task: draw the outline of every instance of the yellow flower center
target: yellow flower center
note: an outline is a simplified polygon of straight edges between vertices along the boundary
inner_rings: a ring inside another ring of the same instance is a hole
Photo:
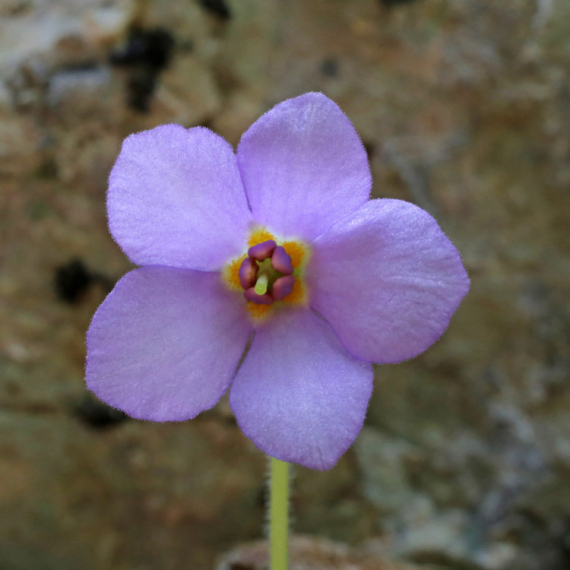
[[[253,229],[247,241],[247,249],[270,240],[275,241],[277,245],[282,247],[290,258],[293,268],[294,284],[291,292],[282,299],[269,304],[260,304],[249,301],[244,298],[244,302],[251,317],[258,322],[267,318],[272,312],[282,310],[287,307],[296,306],[303,306],[307,304],[307,292],[304,277],[305,268],[310,256],[309,246],[299,240],[287,239],[279,239],[265,228],[261,227]],[[224,282],[229,289],[244,294],[244,289],[240,280],[239,272],[243,262],[248,256],[247,252],[224,265],[222,274]],[[266,260],[260,264],[260,271],[255,283],[255,292],[259,295],[266,294],[273,279],[270,271],[264,271],[265,265],[270,266],[270,261]]]

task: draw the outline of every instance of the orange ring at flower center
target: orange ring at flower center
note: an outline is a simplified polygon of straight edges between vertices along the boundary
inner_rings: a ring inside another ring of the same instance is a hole
[[[258,245],[270,240],[275,241],[277,245],[283,248],[291,260],[295,281],[291,292],[282,299],[270,305],[258,304],[244,299],[248,311],[255,320],[262,320],[274,310],[294,305],[307,305],[307,292],[303,277],[305,268],[309,258],[309,247],[299,240],[280,240],[265,228],[261,227],[253,230],[247,241],[248,248]],[[239,271],[242,264],[249,254],[246,253],[232,260],[225,265],[222,273],[224,281],[228,288],[243,294],[244,290],[240,281]]]

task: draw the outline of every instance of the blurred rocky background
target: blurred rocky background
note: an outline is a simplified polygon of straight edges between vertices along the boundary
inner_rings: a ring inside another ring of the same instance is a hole
[[[323,91],[344,109],[365,141],[374,173],[374,196],[409,200],[432,212],[459,249],[472,279],[472,288],[443,339],[424,355],[403,365],[380,367],[366,425],[356,443],[333,470],[323,473],[296,468],[293,503],[295,533],[346,543],[342,568],[410,568],[448,570],[567,570],[570,566],[570,3],[565,0],[0,0],[0,570],[165,570],[252,569],[251,551],[220,563],[222,554],[263,536],[266,468],[264,456],[239,432],[226,402],[189,423],[161,425],[128,420],[88,395],[83,384],[84,334],[94,310],[130,265],[107,232],[105,208],[106,179],[125,135],[165,123],[208,126],[236,145],[242,132],[274,103],[310,90]],[[373,557],[400,562],[366,566]]]

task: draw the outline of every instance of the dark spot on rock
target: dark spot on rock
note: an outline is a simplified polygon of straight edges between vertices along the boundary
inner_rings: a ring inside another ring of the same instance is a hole
[[[127,41],[125,45],[113,51],[110,57],[110,62],[115,65],[131,66],[141,64],[146,64],[158,70],[164,69],[169,63],[174,45],[174,38],[170,32],[162,28],[156,28],[148,30],[144,30],[140,28],[133,28],[130,32]]]
[[[55,280],[55,286],[56,292],[59,298],[64,301],[71,304],[77,302],[92,282],[93,278],[83,263],[80,259],[74,259],[67,264],[56,267]]]
[[[170,61],[175,42],[171,32],[161,28],[146,30],[139,28],[134,28],[130,31],[127,41],[124,46],[113,51],[110,57],[110,61],[113,65],[131,68],[131,72],[127,82],[128,102],[130,107],[140,112],[148,112],[150,101],[155,90],[159,73],[166,68]]]
[[[339,64],[337,58],[326,58],[321,64],[320,70],[323,75],[329,77],[337,77],[339,70]]]
[[[246,564],[239,562],[235,562],[230,564],[229,570],[255,570],[254,566],[250,564]]]
[[[83,400],[73,405],[73,413],[81,422],[94,429],[107,429],[115,426],[129,419],[129,417],[123,412],[113,408],[89,395],[87,395]]]
[[[73,259],[67,263],[59,266],[55,269],[55,289],[57,294],[60,299],[71,304],[79,301],[82,295],[90,286],[94,284],[98,285],[105,294],[109,293],[113,288],[115,281],[104,275],[96,272],[90,271],[80,259]]]
[[[224,0],[199,0],[202,7],[209,11],[213,14],[223,20],[230,20],[232,16],[229,8]]]

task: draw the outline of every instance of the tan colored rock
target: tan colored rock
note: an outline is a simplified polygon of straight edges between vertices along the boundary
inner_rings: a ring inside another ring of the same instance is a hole
[[[127,112],[125,102],[126,96],[122,73],[104,65],[90,69],[63,71],[53,74],[50,78],[46,96],[46,105],[49,110],[51,119],[62,125],[69,131],[81,130],[86,122],[97,122],[100,127],[114,130],[124,119]]]
[[[232,94],[226,101],[222,110],[214,119],[212,123],[212,128],[223,136],[227,140],[236,147],[242,135],[251,125],[265,110],[259,93],[253,93],[236,90]]]
[[[32,118],[14,115],[10,116],[0,114],[0,176],[30,175],[40,166],[42,159],[42,134],[36,123]]]
[[[174,123],[189,127],[198,125],[207,122],[220,112],[222,105],[222,97],[212,72],[193,56],[181,56],[174,59],[170,66],[160,75],[159,83],[150,104],[149,114],[138,116],[137,120],[141,128],[150,128],[161,124]]]
[[[59,177],[62,181],[68,184],[81,184],[84,191],[100,197],[104,196],[107,188],[108,176],[120,150],[122,141],[121,137],[107,131],[95,122],[84,123],[81,127],[73,131],[58,144],[54,154],[54,159],[56,163]]]

